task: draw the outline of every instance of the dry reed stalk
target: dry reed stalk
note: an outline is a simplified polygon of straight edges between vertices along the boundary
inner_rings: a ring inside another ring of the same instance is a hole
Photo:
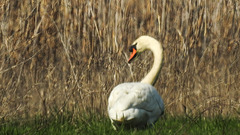
[[[166,113],[172,114],[213,116],[218,114],[239,116],[240,100],[239,84],[240,74],[239,48],[240,14],[240,4],[237,0],[225,1],[204,1],[192,0],[176,1],[156,0],[146,1],[142,0],[118,1],[95,0],[87,1],[51,1],[43,0],[5,1],[0,2],[0,110],[0,118],[8,119],[14,117],[29,117],[38,114],[46,115],[72,111],[75,117],[80,113],[87,111],[106,115],[107,98],[113,87],[122,82],[135,81],[140,81],[151,67],[151,54],[147,52],[140,56],[138,60],[131,65],[127,64],[128,48],[134,39],[141,35],[145,34],[153,36],[163,43],[164,51],[164,65],[156,87],[163,98],[166,105]]]

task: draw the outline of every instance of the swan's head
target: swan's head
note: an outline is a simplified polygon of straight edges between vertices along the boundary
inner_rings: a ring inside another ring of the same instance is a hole
[[[135,57],[136,59],[137,54],[138,56],[139,54],[147,49],[152,49],[153,44],[154,46],[154,42],[156,43],[157,41],[157,43],[159,42],[155,39],[149,36],[142,36],[140,37],[134,41],[132,45],[130,46],[129,51],[132,52],[128,61],[129,64]]]

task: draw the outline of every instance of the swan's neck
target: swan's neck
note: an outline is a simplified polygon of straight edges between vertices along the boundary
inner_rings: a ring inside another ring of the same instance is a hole
[[[163,49],[160,43],[156,41],[157,42],[152,43],[148,49],[150,49],[153,53],[154,58],[154,62],[152,68],[148,74],[142,79],[141,83],[145,83],[149,84],[154,85],[160,72],[162,64],[163,56]]]

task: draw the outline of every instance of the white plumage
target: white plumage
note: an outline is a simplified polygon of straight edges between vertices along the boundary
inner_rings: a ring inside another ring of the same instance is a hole
[[[109,112],[109,117],[111,118],[112,122],[117,122],[117,121],[121,122],[125,121],[127,125],[128,124],[129,124],[134,127],[139,127],[153,124],[162,114],[164,109],[164,105],[162,100],[158,93],[154,87],[148,84],[140,83],[124,83],[115,87],[111,93],[111,95],[109,98],[109,104],[108,108]]]
[[[164,111],[164,104],[162,99],[155,88],[152,86],[155,82],[161,68],[162,58],[163,57],[162,52],[162,47],[160,43],[152,37],[146,36],[142,36],[136,40],[131,47],[129,51],[133,52],[129,60],[129,62],[139,53],[147,49],[149,49],[153,51],[154,58],[154,62],[153,67],[146,77],[140,82],[124,83],[120,84],[113,89],[109,97],[108,102],[108,113],[113,126],[116,130],[117,125],[122,125],[132,127],[143,127],[154,124],[163,113]]]

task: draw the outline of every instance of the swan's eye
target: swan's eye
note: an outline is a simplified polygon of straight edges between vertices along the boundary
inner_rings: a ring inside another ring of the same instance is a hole
[[[129,50],[131,52],[133,52],[133,49],[137,50],[136,47],[137,43],[136,43],[130,47]]]

